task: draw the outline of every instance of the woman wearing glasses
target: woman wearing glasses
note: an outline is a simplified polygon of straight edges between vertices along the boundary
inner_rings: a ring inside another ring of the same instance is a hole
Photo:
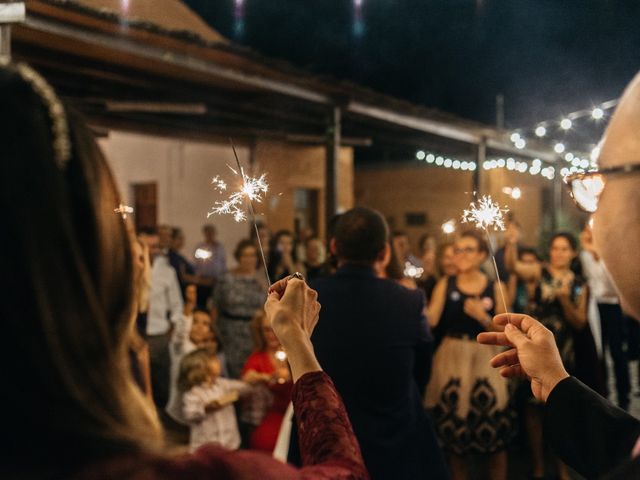
[[[517,258],[517,249],[518,233],[517,228],[510,226],[506,236],[507,243],[505,253],[507,268],[524,282],[537,284],[533,298],[532,314],[553,333],[565,368],[594,389],[602,391],[602,373],[595,346],[587,321],[587,310],[588,290],[584,279],[571,268],[577,254],[577,241],[571,234],[562,232],[552,235],[549,245],[549,262],[544,265],[540,263],[525,263]],[[527,417],[528,429],[537,432],[542,432],[542,410],[529,409]],[[534,467],[533,478],[544,478],[544,464],[537,463]],[[558,462],[559,479],[570,479],[567,469],[562,463]],[[542,433],[533,436],[542,444]]]
[[[494,300],[499,297],[499,288],[480,269],[488,254],[487,244],[481,234],[475,230],[462,233],[453,246],[458,275],[441,278],[435,287],[428,310],[428,318],[432,328],[439,325],[444,337],[434,357],[432,378],[428,386],[425,401],[427,408],[431,409],[439,438],[449,457],[450,470],[454,480],[468,478],[467,455],[472,454],[489,455],[489,479],[507,479],[507,461],[506,448],[512,432],[512,413],[509,407],[509,394],[507,381],[487,365],[490,358],[500,352],[499,346],[488,349],[474,341],[478,333],[494,329],[490,320],[495,313],[503,311],[501,303]]]

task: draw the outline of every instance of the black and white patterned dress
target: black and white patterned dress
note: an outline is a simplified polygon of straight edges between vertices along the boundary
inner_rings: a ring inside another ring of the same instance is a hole
[[[476,342],[476,335],[485,330],[480,323],[464,312],[464,302],[469,297],[457,287],[456,276],[448,279],[446,303],[440,320],[444,337],[434,357],[432,375],[426,394],[425,405],[432,413],[439,441],[445,450],[460,455],[476,453],[491,454],[505,449],[513,434],[514,414],[510,404],[510,388],[507,380],[500,376],[499,372],[490,366],[490,359],[504,349],[500,347],[482,345]],[[490,282],[480,296],[488,314],[494,315],[494,282]]]

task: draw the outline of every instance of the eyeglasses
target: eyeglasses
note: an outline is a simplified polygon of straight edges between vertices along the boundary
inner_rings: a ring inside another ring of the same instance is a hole
[[[453,251],[455,255],[463,254],[472,254],[477,252],[478,250],[477,248],[467,247],[463,248],[454,248],[454,250]]]
[[[611,175],[634,173],[640,171],[640,164],[629,164],[620,166],[583,173],[579,173],[567,176],[564,180],[575,203],[583,211],[589,213],[593,213],[597,210],[600,197],[606,185],[606,176]]]

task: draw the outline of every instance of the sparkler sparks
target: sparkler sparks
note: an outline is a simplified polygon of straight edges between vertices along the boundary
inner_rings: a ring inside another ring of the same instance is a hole
[[[502,208],[496,203],[492,201],[491,196],[484,195],[476,202],[472,202],[468,210],[464,210],[462,218],[462,223],[476,223],[476,228],[485,230],[487,238],[489,250],[495,271],[505,313],[508,313],[507,303],[499,273],[491,240],[489,233],[489,228],[492,227],[494,231],[505,231],[504,216],[508,211],[508,208]]]
[[[502,208],[496,203],[492,201],[491,196],[484,195],[477,202],[472,202],[468,210],[464,210],[462,218],[462,223],[475,223],[477,228],[486,230],[488,232],[489,227],[493,227],[494,231],[504,231],[505,228],[503,215],[508,212],[508,208]]]
[[[134,212],[134,208],[128,206],[121,203],[115,210],[114,208],[114,212],[117,213],[121,214],[122,218],[125,219],[127,218],[128,214],[130,214]]]
[[[240,168],[240,172],[229,167],[234,174],[241,176],[242,180],[242,184],[239,189],[231,193],[227,200],[216,201],[211,211],[207,214],[207,218],[213,215],[232,215],[236,222],[246,221],[247,217],[245,210],[245,201],[261,203],[263,196],[268,190],[268,184],[266,181],[266,173],[257,178],[251,177],[245,173],[243,168]],[[223,193],[227,190],[227,183],[218,175],[212,179],[212,184],[218,192]]]

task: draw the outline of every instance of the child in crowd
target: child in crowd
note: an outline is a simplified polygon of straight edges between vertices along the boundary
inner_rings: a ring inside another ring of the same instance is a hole
[[[220,377],[221,365],[213,347],[199,348],[184,356],[181,363],[178,381],[178,386],[182,394],[182,410],[183,416],[190,426],[190,450],[194,451],[202,445],[209,442],[217,443],[228,449],[238,449],[241,442],[233,403],[249,390],[249,384],[241,381],[228,379]]]
[[[182,413],[181,395],[178,388],[178,377],[181,361],[184,356],[198,348],[207,347],[215,347],[217,356],[221,367],[221,376],[228,377],[226,361],[219,342],[219,337],[212,326],[211,317],[207,311],[196,308],[196,285],[188,285],[185,290],[185,302],[183,316],[176,326],[173,332],[169,347],[171,362],[170,395],[166,408],[167,414],[177,422],[183,424],[187,423]]]

